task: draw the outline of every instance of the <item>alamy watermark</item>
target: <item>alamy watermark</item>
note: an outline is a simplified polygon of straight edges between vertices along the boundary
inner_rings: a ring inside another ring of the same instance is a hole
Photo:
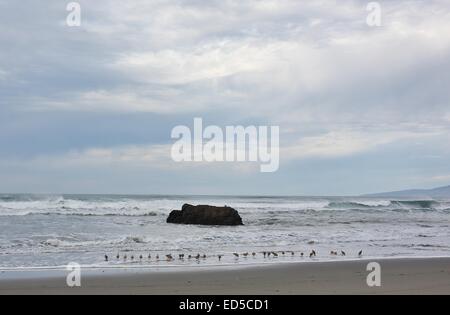
[[[81,5],[77,2],[69,2],[66,7],[66,11],[70,11],[66,18],[66,22],[67,26],[72,27],[77,27],[81,26]]]
[[[77,263],[70,263],[66,266],[66,270],[69,272],[66,278],[66,283],[68,287],[73,288],[77,287],[81,287],[81,265]]]
[[[227,126],[223,129],[217,126],[208,126],[204,129],[202,118],[194,118],[193,132],[188,126],[176,126],[171,133],[171,137],[177,141],[172,145],[171,155],[174,162],[260,162],[260,172],[267,173],[276,172],[279,168],[279,135],[280,131],[278,126]]]
[[[366,8],[369,13],[366,19],[366,22],[368,26],[373,27],[380,27],[382,24],[382,15],[381,4],[378,2],[369,2]]]
[[[369,273],[366,279],[367,285],[370,287],[381,287],[381,265],[376,262],[372,262],[367,265],[367,269],[366,270],[371,273]]]

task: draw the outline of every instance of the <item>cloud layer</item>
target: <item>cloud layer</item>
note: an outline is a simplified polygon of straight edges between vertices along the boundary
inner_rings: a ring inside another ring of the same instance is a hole
[[[11,184],[0,183],[0,191],[39,190],[35,186],[45,171],[56,175],[55,165],[65,165],[67,190],[83,190],[83,173],[98,172],[112,184],[101,191],[121,191],[120,180],[112,180],[118,166],[125,173],[143,166],[146,172],[174,179],[181,173],[192,182],[204,183],[209,180],[186,165],[173,165],[169,158],[171,129],[178,124],[191,124],[193,117],[203,117],[212,124],[280,125],[282,170],[271,179],[280,183],[278,190],[266,187],[256,173],[247,181],[242,193],[355,193],[402,188],[406,186],[442,184],[450,170],[442,162],[449,158],[450,76],[450,11],[446,0],[380,1],[382,9],[382,26],[373,28],[366,25],[367,1],[226,0],[200,1],[80,1],[82,12],[82,27],[72,28],[65,25],[66,4],[55,0],[43,4],[2,0],[0,4],[0,44],[0,133],[0,167]],[[208,165],[220,179],[212,191],[236,193],[227,172],[231,169],[236,181],[242,180],[238,165]],[[366,172],[367,176],[378,176],[371,171],[378,167],[381,175],[359,185],[344,181],[336,190],[330,170],[334,168],[342,168],[341,179],[358,180],[351,172]],[[317,176],[314,190],[305,186],[311,179],[304,168],[310,163],[315,164],[315,171],[328,173]],[[46,190],[54,190],[64,186],[57,175],[49,177]],[[143,192],[138,187],[147,187],[146,179],[136,175],[134,185],[127,192]],[[158,192],[172,193],[170,185],[160,184]],[[8,165],[16,165],[15,173],[7,172]],[[390,161],[399,168],[391,170],[387,165]],[[29,165],[31,170],[25,171],[18,166]],[[397,163],[407,155],[409,162]],[[378,161],[368,167],[368,159]],[[389,177],[381,172],[390,169]],[[181,185],[176,192],[184,192]]]

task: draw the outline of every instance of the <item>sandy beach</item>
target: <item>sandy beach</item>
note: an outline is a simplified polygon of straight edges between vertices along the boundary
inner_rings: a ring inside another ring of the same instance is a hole
[[[75,294],[125,294],[138,295],[142,294],[195,295],[223,295],[232,294],[236,295],[319,294],[416,294],[450,294],[450,258],[418,258],[416,259],[386,259],[377,261],[382,267],[382,287],[368,287],[366,280],[368,274],[367,265],[370,261],[314,262],[243,266],[214,267],[202,268],[195,267],[179,269],[173,268],[154,270],[135,269],[123,270],[98,270],[85,272],[82,278],[82,288],[67,288],[66,283],[66,273],[61,271],[2,271],[0,278],[0,294]]]

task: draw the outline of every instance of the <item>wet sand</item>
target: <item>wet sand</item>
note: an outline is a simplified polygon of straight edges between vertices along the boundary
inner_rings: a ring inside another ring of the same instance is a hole
[[[4,271],[0,273],[0,295],[11,294],[94,294],[127,294],[136,295],[140,294],[225,295],[229,294],[238,295],[319,294],[450,294],[450,258],[419,258],[415,259],[390,259],[331,262],[315,262],[293,263],[247,266],[172,268],[159,269],[97,270],[82,273],[82,286],[78,288],[69,288],[66,284],[66,271]],[[381,264],[381,287],[368,287],[366,280],[368,275],[367,264],[373,261]]]

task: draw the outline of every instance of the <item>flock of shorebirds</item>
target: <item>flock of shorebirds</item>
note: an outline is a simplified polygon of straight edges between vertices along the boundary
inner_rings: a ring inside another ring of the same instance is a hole
[[[287,255],[294,256],[298,254],[302,259],[306,256],[304,252],[284,251],[265,251],[261,252],[252,252],[238,253],[236,252],[232,254],[235,259],[252,257],[255,258],[259,255],[263,255],[264,258],[274,258],[283,257]],[[169,262],[175,260],[177,257],[171,254],[167,254],[161,257],[157,254],[153,256],[150,254],[145,257],[141,253],[139,256],[124,254],[121,256],[119,252],[116,256],[116,260],[133,261],[143,261],[144,259],[151,260],[154,258],[157,261],[165,260]],[[213,256],[208,256],[205,254],[188,255],[182,254],[178,254],[178,259],[182,261],[186,260],[198,260],[196,261],[204,260],[208,258],[216,257],[220,262],[225,255],[221,254]],[[347,256],[346,252],[341,250],[340,252],[336,251],[331,251],[329,256]],[[317,252],[313,249],[309,254],[309,258],[313,258],[317,257]],[[110,257],[106,254],[104,258],[106,262],[110,262]],[[358,254],[359,259],[363,257],[363,251],[361,250]]]

